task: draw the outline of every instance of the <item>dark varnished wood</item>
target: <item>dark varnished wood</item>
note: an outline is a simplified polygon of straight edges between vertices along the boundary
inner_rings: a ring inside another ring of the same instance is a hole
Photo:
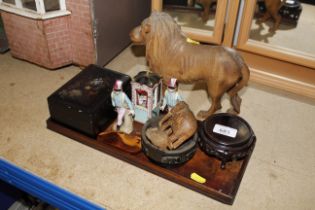
[[[47,128],[73,139],[93,148],[120,159],[159,176],[198,192],[224,203],[232,205],[247,165],[251,155],[251,153],[243,160],[228,162],[224,170],[220,168],[221,161],[213,157],[209,157],[198,148],[193,158],[183,165],[173,168],[164,168],[151,162],[144,154],[135,147],[122,144],[119,140],[115,140],[115,134],[107,141],[103,138],[94,139],[64,126],[48,118],[47,123]],[[208,180],[204,184],[200,184],[190,179],[190,174],[194,172]],[[142,127],[142,124],[135,123],[135,134],[139,135]],[[111,130],[111,126],[107,129],[107,130]]]

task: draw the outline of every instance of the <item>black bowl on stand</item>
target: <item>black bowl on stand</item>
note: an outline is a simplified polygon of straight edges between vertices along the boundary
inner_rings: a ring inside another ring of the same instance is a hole
[[[248,123],[242,118],[232,114],[224,113],[216,114],[209,117],[204,121],[199,123],[198,129],[199,139],[199,144],[201,148],[207,155],[214,156],[221,160],[221,169],[225,168],[225,164],[229,161],[241,159],[245,157],[250,154],[254,147],[256,141],[256,137],[252,129]]]
[[[151,127],[157,127],[159,120],[163,117],[162,116],[158,117],[152,118],[146,122],[142,129],[141,136],[141,141],[142,149],[145,155],[153,162],[164,167],[172,167],[181,165],[191,159],[195,153],[197,148],[197,144],[198,136],[197,132],[188,140],[176,149],[174,150],[169,150],[165,149],[163,150],[159,148],[153,144],[151,142],[147,137],[146,134],[146,130]]]

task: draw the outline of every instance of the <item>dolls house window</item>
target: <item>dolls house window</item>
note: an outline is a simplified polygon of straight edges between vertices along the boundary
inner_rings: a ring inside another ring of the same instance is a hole
[[[148,100],[148,95],[146,91],[142,90],[138,90],[136,91],[137,93],[137,101],[136,101],[138,106],[142,107],[147,108]]]
[[[44,0],[45,10],[46,12],[57,11],[61,9],[60,6],[60,1],[58,0]]]
[[[36,4],[35,0],[21,0],[21,1],[23,8],[24,8],[36,11]]]
[[[57,11],[61,9],[60,8],[59,0],[44,0],[45,10],[47,12],[53,11]]]
[[[66,5],[65,0],[0,0],[0,10],[3,10],[8,12],[17,14],[23,16],[36,19],[47,19],[62,16],[71,14],[70,13],[70,12],[66,10]]]
[[[4,3],[13,4],[15,4],[15,0],[3,0]]]

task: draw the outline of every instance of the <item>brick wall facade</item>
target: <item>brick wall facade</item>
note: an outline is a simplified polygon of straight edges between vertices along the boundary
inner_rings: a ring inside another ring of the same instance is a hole
[[[58,68],[73,63],[82,66],[87,66],[88,64],[95,63],[96,57],[96,52],[93,39],[92,28],[92,18],[89,0],[67,0],[67,10],[71,11],[71,15],[44,20],[37,20],[2,11],[1,13],[3,20],[11,51],[11,54],[15,57],[32,62],[50,69]]]
[[[48,54],[50,60],[50,64],[51,68],[54,68],[64,66],[72,63],[73,62],[72,53],[72,48],[70,40],[71,40],[69,32],[70,32],[69,27],[69,17],[67,16],[62,16],[64,17],[60,17],[43,21],[42,22],[44,27],[43,31],[47,42]]]
[[[50,63],[48,50],[47,43],[43,34],[43,21],[38,21],[31,19],[26,18],[13,14],[8,13],[6,12],[2,12],[2,18],[4,23],[5,29],[6,34],[8,38],[9,44],[11,50],[11,54],[15,57],[35,63],[49,68]]]
[[[77,64],[85,66],[92,63],[96,63],[96,50],[94,44],[92,24],[92,20],[90,0],[66,0],[67,9],[71,12],[70,18],[71,42],[73,49],[73,62]]]

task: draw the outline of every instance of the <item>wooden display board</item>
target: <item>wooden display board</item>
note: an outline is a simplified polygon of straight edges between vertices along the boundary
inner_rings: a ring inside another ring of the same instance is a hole
[[[225,169],[221,169],[220,166],[221,161],[213,157],[208,156],[198,148],[192,159],[180,166],[172,168],[164,168],[150,161],[139,148],[126,145],[113,135],[113,136],[106,139],[97,138],[97,139],[92,138],[62,125],[48,118],[47,123],[47,128],[100,151],[127,162],[138,167],[164,178],[193,190],[224,203],[232,205],[236,195],[251,154],[251,153],[243,160],[228,162]],[[190,175],[194,172],[206,179],[205,183],[201,184],[191,179]],[[135,125],[135,134],[139,135],[141,132],[142,125],[137,123]],[[112,128],[109,125],[108,131]]]

